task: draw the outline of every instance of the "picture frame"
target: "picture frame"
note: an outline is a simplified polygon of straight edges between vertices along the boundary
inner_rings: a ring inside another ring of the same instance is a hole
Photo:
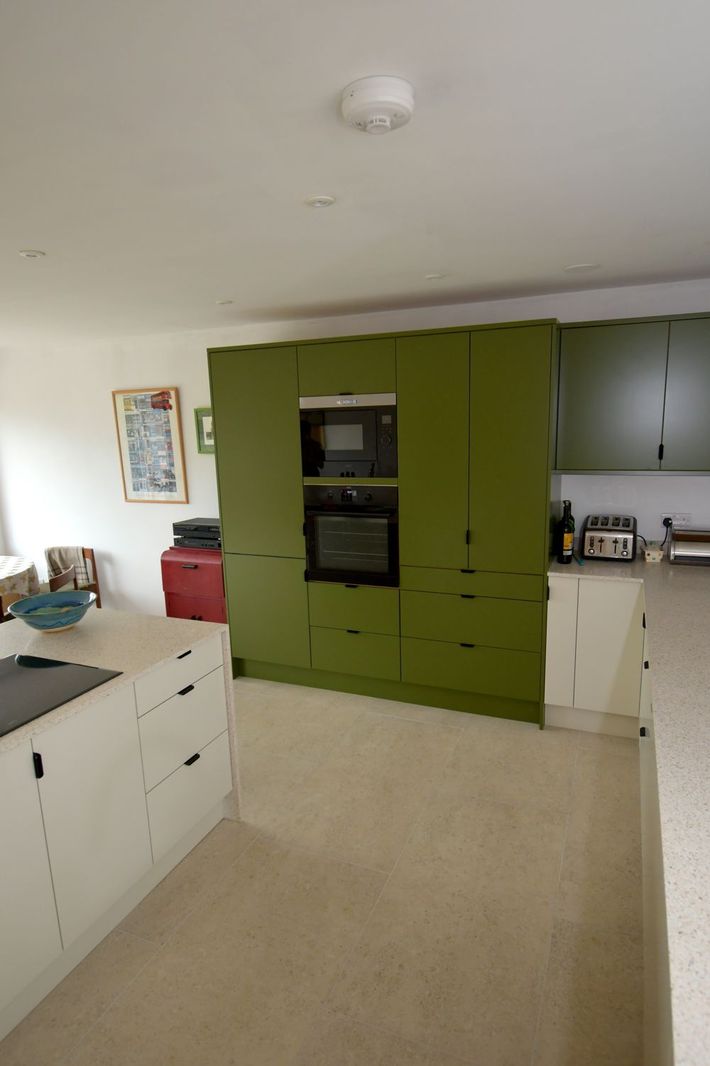
[[[112,390],[112,395],[125,502],[188,503],[188,496],[185,470],[178,387],[166,387]]]
[[[212,407],[203,407],[194,409],[196,431],[197,447],[198,453],[205,454],[215,454],[215,448],[212,415]]]

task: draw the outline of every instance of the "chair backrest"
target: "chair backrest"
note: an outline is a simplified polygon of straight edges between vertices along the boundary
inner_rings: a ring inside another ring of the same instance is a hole
[[[91,548],[58,546],[45,549],[45,556],[51,581],[52,575],[56,576],[70,565],[74,565],[78,587],[92,591],[96,594],[96,607],[101,608],[101,597],[94,550]]]
[[[74,589],[79,589],[74,566],[71,566],[54,577],[49,577],[49,586],[50,592],[54,592],[71,583]]]
[[[2,599],[2,597],[0,597],[0,623],[6,621],[6,617],[5,617]]]

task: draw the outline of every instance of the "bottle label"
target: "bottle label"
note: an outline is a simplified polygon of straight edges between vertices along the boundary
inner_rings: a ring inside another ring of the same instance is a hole
[[[565,532],[563,535],[563,553],[568,554],[572,554],[573,548],[573,532]]]

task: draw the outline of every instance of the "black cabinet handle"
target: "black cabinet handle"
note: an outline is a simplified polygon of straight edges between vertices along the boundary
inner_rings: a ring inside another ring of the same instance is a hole
[[[649,661],[647,660],[643,663],[644,669],[648,670],[649,668]]]
[[[200,753],[196,753],[183,763],[186,766],[190,766],[196,762],[200,757]]]
[[[644,737],[648,736],[647,728],[645,727],[641,727],[639,733],[640,731],[640,737]]]
[[[360,632],[359,630],[351,629],[347,629],[346,632],[352,634],[359,634]]]
[[[195,687],[193,683],[181,690],[179,690],[177,694],[183,696],[194,690]]]
[[[33,753],[33,758],[35,777],[39,779],[43,778],[44,774],[43,762],[41,754],[37,753]]]
[[[476,572],[474,569],[465,569],[461,568],[459,572],[467,574],[472,574]]]
[[[476,644],[460,642],[460,647],[465,648],[474,648]]]
[[[476,598],[474,594],[460,594],[460,597],[466,599],[472,599]]]
[[[177,656],[177,659],[182,659],[188,656],[192,653],[191,649]]]
[[[182,564],[182,568],[185,569],[195,570],[198,568],[198,564]]]
[[[356,584],[345,584],[344,588],[345,587],[351,589],[357,589],[359,586]]]

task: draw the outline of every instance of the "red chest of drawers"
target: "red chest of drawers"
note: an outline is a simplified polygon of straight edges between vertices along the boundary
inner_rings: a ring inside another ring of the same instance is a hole
[[[212,549],[172,547],[161,554],[162,581],[167,616],[223,623],[227,622],[221,551]]]

